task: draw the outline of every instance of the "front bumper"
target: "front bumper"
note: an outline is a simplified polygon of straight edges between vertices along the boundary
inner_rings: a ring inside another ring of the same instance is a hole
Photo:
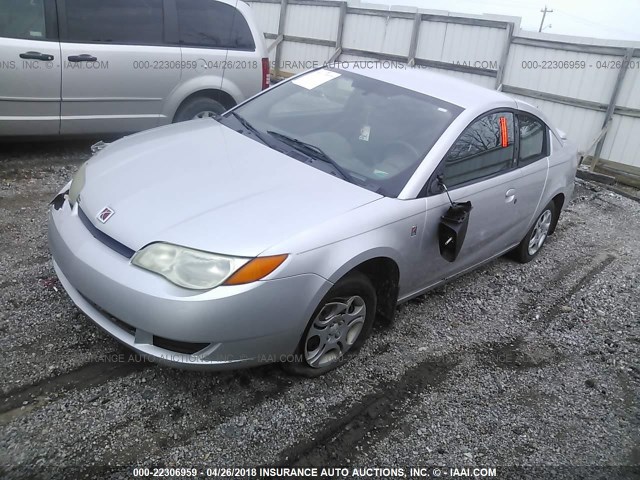
[[[72,209],[66,201],[58,211],[50,207],[48,235],[55,270],[63,286],[76,305],[101,328],[139,354],[157,362],[184,368],[226,369],[284,360],[294,352],[314,309],[331,286],[330,282],[314,274],[299,275],[236,286],[221,286],[205,292],[183,289],[152,273],[131,265],[130,260],[94,238],[78,217],[77,205]]]

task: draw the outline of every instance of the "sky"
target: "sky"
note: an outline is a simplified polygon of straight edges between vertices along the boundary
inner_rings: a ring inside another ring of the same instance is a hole
[[[640,0],[546,0],[546,7],[554,10],[546,15],[543,31],[549,33],[578,36],[640,41]],[[396,4],[463,13],[478,14],[487,13],[522,17],[521,29],[538,31],[542,17],[541,9],[545,8],[545,0],[362,0],[362,3]]]

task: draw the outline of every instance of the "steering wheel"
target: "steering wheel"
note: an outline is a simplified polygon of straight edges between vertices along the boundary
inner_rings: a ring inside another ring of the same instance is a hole
[[[389,144],[385,149],[387,153],[391,151],[396,147],[400,147],[399,150],[403,150],[410,153],[414,157],[416,161],[422,156],[420,152],[412,145],[406,141],[402,140],[395,140]]]
[[[414,146],[405,141],[400,140],[396,140],[387,145],[381,160],[376,167],[384,171],[393,176],[405,170],[415,164],[420,159],[421,155]]]

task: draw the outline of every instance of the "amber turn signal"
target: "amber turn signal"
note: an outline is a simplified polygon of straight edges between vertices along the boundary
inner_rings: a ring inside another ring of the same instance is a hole
[[[285,261],[288,255],[275,255],[277,256],[258,257],[248,262],[224,282],[224,285],[237,285],[249,283],[259,280],[270,274],[272,272]]]

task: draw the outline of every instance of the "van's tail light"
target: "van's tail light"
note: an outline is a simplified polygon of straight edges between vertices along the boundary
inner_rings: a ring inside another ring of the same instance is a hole
[[[267,89],[270,85],[269,59],[270,58],[262,58],[262,90]]]

